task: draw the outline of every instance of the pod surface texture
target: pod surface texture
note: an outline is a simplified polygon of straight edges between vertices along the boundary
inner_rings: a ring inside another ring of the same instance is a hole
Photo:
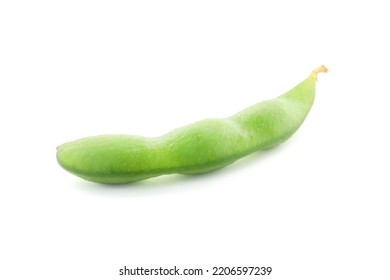
[[[179,128],[159,137],[150,138],[132,135],[102,135],[83,138],[63,144],[57,148],[57,161],[65,170],[86,180],[100,183],[113,184],[124,184],[168,174],[200,174],[216,170],[230,164],[243,157],[259,150],[270,148],[283,142],[293,135],[302,124],[309,112],[314,101],[317,73],[327,71],[326,67],[322,66],[313,71],[307,78],[289,91],[278,97],[258,103],[227,118],[215,119],[207,119]]]

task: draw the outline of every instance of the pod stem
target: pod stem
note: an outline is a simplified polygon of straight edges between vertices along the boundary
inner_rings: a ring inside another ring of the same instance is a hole
[[[320,73],[324,73],[328,72],[328,68],[323,65],[322,65],[318,67],[312,71],[311,75],[317,82],[317,74]]]

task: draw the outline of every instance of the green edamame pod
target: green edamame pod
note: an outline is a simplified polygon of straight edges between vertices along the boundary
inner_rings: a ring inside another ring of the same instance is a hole
[[[319,66],[305,80],[286,93],[276,98],[258,103],[230,117],[223,119],[206,119],[172,131],[160,137],[150,138],[128,135],[106,135],[90,137],[63,144],[57,148],[57,159],[60,165],[69,172],[87,180],[101,183],[114,184],[128,183],[166,174],[199,174],[209,172],[225,166],[255,151],[272,147],[288,139],[301,125],[312,107],[315,95],[315,86],[318,72],[327,72],[327,67]]]

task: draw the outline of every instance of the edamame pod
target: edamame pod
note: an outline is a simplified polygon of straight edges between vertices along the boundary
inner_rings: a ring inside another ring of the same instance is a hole
[[[277,98],[260,102],[230,117],[222,119],[207,119],[179,128],[159,137],[151,138],[129,135],[104,135],[84,138],[63,144],[57,148],[57,160],[64,169],[86,180],[102,183],[113,184],[120,184],[133,182],[167,174],[200,174],[216,170],[230,164],[247,155],[256,151],[272,147],[286,140],[301,126],[312,106],[315,95],[315,86],[318,72],[327,72],[326,66],[319,66],[307,78],[289,91]]]

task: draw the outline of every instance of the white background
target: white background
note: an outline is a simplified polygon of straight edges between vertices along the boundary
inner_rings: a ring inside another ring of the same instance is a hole
[[[390,19],[387,1],[77,1],[2,1],[0,5],[0,170],[1,174],[0,203],[0,279],[158,279],[162,277],[119,277],[119,269],[124,266],[197,268],[210,269],[207,277],[167,277],[163,279],[198,279],[231,278],[210,276],[213,266],[273,266],[272,274],[264,279],[390,279],[390,207],[389,152],[390,52],[389,33]],[[255,103],[278,95],[294,86],[322,63],[329,68],[329,73],[319,76],[316,101],[305,123],[289,141],[270,151],[256,153],[218,172],[202,176],[167,176],[119,187],[89,183],[62,170],[55,160],[56,146],[81,137],[99,134],[118,133],[158,136],[180,126],[211,117],[227,117]],[[230,279],[257,278],[236,276]]]

